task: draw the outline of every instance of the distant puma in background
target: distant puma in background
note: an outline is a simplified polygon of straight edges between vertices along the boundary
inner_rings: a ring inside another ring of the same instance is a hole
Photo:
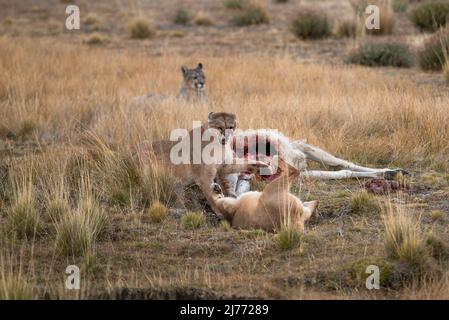
[[[181,69],[183,79],[180,90],[176,97],[179,99],[185,100],[191,102],[197,102],[207,100],[205,91],[206,85],[206,79],[205,75],[203,71],[203,64],[199,63],[196,68],[190,69],[186,66],[182,66]],[[159,94],[155,94],[151,93],[141,96],[134,97],[133,101],[137,103],[145,103],[165,100],[170,96]]]
[[[220,189],[218,185],[212,185],[216,200],[217,206],[222,213],[225,219],[231,223],[232,227],[244,229],[262,229],[269,232],[272,232],[280,228],[284,224],[293,226],[302,231],[305,223],[311,216],[319,201],[302,202],[298,197],[289,192],[291,182],[299,175],[299,171],[295,168],[289,165],[277,156],[275,156],[277,162],[282,170],[282,174],[266,186],[262,192],[250,191],[242,194],[237,198],[227,197],[223,197]]]
[[[206,83],[206,78],[203,71],[203,67],[202,63],[199,63],[196,68],[192,69],[188,69],[186,66],[182,66],[181,69],[183,77],[183,81],[178,97],[188,100],[193,100],[197,99],[201,100],[206,99],[205,89]]]

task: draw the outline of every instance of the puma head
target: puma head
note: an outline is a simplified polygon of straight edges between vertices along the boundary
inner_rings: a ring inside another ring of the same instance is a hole
[[[203,67],[202,63],[199,63],[196,68],[192,69],[190,69],[186,66],[182,66],[181,69],[185,85],[188,89],[201,91],[205,89],[206,82],[206,78],[203,71]]]
[[[208,118],[208,127],[216,130],[215,134],[216,134],[219,142],[224,145],[232,138],[234,131],[236,127],[236,117],[234,114],[223,112],[210,112]]]

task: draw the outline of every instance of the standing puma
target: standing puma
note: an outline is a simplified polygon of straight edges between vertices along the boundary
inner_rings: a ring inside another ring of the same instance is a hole
[[[314,201],[302,203],[301,200],[289,192],[291,182],[299,175],[299,171],[286,163],[277,156],[275,156],[276,160],[282,170],[282,174],[277,178],[268,184],[262,192],[258,192],[252,191],[244,193],[237,198],[223,197],[219,194],[215,194],[217,205],[220,210],[233,227],[245,229],[262,229],[270,232],[274,231],[285,224],[293,226],[303,231],[305,222],[310,218],[317,205],[317,201]],[[215,193],[220,192],[219,186],[214,186]]]
[[[222,112],[211,112],[208,117],[208,122],[203,124],[200,129],[194,129],[189,132],[189,162],[181,164],[174,164],[170,156],[174,146],[180,142],[166,141],[157,141],[152,144],[153,151],[158,159],[171,167],[173,174],[181,180],[186,185],[193,183],[197,184],[204,194],[213,211],[221,218],[222,215],[215,202],[215,198],[211,186],[217,181],[226,187],[225,183],[227,175],[243,172],[255,172],[262,167],[267,167],[264,163],[257,161],[251,161],[235,158],[230,143],[236,124],[236,118],[234,114]],[[204,161],[203,154],[206,147],[210,150],[215,150],[220,152],[213,152],[207,162]],[[198,142],[193,140],[198,138],[196,130],[200,130],[201,135]],[[202,137],[210,136],[211,140],[203,141]],[[195,148],[196,143],[200,146]]]

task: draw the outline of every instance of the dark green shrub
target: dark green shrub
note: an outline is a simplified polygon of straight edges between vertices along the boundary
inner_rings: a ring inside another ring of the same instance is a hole
[[[153,37],[155,33],[148,22],[145,20],[141,19],[137,19],[132,22],[129,26],[129,31],[131,38],[136,39],[145,39]]]
[[[429,39],[425,44],[423,48],[419,53],[419,63],[420,67],[424,70],[431,70],[436,71],[441,70],[445,62],[445,57],[449,52],[449,30],[443,30],[438,32]]]
[[[300,13],[298,17],[293,21],[292,26],[292,32],[298,37],[304,39],[316,39],[323,38],[327,37],[331,35],[331,23],[326,15],[318,12],[306,10]]]
[[[430,255],[439,260],[447,260],[449,257],[449,248],[448,244],[441,239],[442,238],[437,235],[432,233],[427,236],[426,243],[426,245],[430,252]]]
[[[421,30],[434,32],[435,31],[442,26],[445,26],[449,16],[449,1],[434,1],[429,3],[425,3],[414,9],[411,13],[410,17],[413,23]]]
[[[188,10],[184,8],[180,8],[176,13],[174,19],[174,23],[176,24],[185,25],[189,24],[192,18]]]
[[[399,43],[369,43],[364,45],[357,50],[351,53],[348,59],[348,63],[357,64],[373,67],[376,66],[410,67],[413,65],[413,57],[407,46]]]
[[[392,264],[388,262],[383,259],[372,257],[364,258],[360,260],[356,261],[352,263],[347,266],[350,278],[355,281],[356,287],[365,287],[366,279],[369,274],[366,271],[368,266],[374,265],[379,267],[380,274],[379,283],[381,287],[387,287],[391,285],[394,279],[394,268]]]
[[[232,24],[239,26],[246,26],[251,25],[264,24],[269,22],[269,16],[265,9],[259,5],[253,4],[249,4],[244,7],[241,12],[235,16],[232,20]]]

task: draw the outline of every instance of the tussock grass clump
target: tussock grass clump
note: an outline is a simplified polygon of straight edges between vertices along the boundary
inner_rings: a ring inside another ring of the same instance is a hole
[[[430,215],[433,221],[439,221],[443,219],[445,215],[445,213],[441,210],[432,210],[430,213]]]
[[[109,150],[110,154],[109,160],[99,166],[100,175],[105,177],[106,184],[105,187],[105,192],[110,201],[114,204],[117,204],[123,206],[132,207],[134,204],[141,205],[142,196],[140,193],[143,180],[138,164],[130,158],[124,157]],[[112,174],[109,172],[115,172]]]
[[[426,241],[426,245],[429,250],[429,255],[440,261],[443,260],[447,260],[449,257],[449,245],[444,241],[439,236],[434,233],[431,233],[427,236]]]
[[[300,13],[292,23],[291,29],[295,36],[302,39],[317,39],[321,38],[330,37],[332,29],[331,24],[326,14],[313,10],[305,10]]]
[[[449,274],[446,270],[440,275],[427,277],[417,284],[413,283],[407,286],[405,293],[402,296],[403,299],[420,300],[447,300],[449,293]]]
[[[233,17],[231,21],[233,25],[238,26],[245,26],[263,24],[269,23],[270,19],[268,14],[265,8],[257,4],[249,3],[243,7],[240,13]]]
[[[178,9],[173,19],[174,24],[187,25],[191,22],[192,18],[190,13],[187,9],[183,8],[179,8],[181,9]]]
[[[275,234],[274,240],[279,249],[283,250],[289,250],[298,247],[300,243],[301,238],[301,234],[300,230],[289,224],[287,224],[282,226],[276,235]]]
[[[101,209],[93,207],[91,203],[85,202],[78,208],[65,215],[55,224],[56,234],[56,243],[60,253],[64,255],[83,256],[90,256],[93,252],[95,243],[100,233],[104,228],[106,217]]]
[[[355,22],[351,20],[344,20],[337,25],[335,32],[336,36],[340,38],[346,37],[351,38],[355,38],[357,35],[357,26]]]
[[[351,263],[348,267],[349,274],[352,279],[356,281],[356,285],[361,287],[365,287],[366,283],[366,279],[368,275],[366,272],[368,266],[374,265],[379,267],[380,274],[379,283],[381,287],[387,287],[391,285],[394,278],[394,270],[393,266],[389,262],[384,259],[374,258],[364,258]]]
[[[374,196],[365,191],[361,191],[356,193],[351,196],[351,212],[355,214],[363,215],[368,214],[375,214],[380,212],[381,208]]]
[[[100,34],[99,33],[95,33],[91,35],[90,35],[85,41],[86,44],[91,45],[100,45],[106,43],[106,38]]]
[[[153,159],[150,154],[140,155],[134,156],[128,152],[120,152],[113,150],[99,137],[92,133],[86,140],[89,148],[95,159],[91,169],[98,178],[94,182],[99,180],[103,181],[97,186],[100,191],[98,195],[112,204],[132,208],[141,208],[150,206],[154,202],[158,201],[165,205],[170,206],[178,199],[178,194],[175,189],[179,185],[174,177],[168,169]]]
[[[220,226],[223,231],[229,231],[231,228],[231,223],[230,225],[229,221],[225,220],[221,220],[220,222]]]
[[[14,23],[14,22],[13,18],[9,16],[5,18],[3,22],[5,24],[3,25],[10,26]]]
[[[6,212],[8,228],[14,237],[20,239],[29,239],[34,237],[40,226],[40,214],[36,206],[36,205],[31,189],[17,194],[12,205],[8,208]]]
[[[224,7],[228,9],[236,10],[240,10],[244,8],[249,2],[249,0],[225,0],[224,3]]]
[[[56,198],[48,201],[46,207],[46,213],[49,218],[53,221],[56,221],[60,219],[64,216],[70,213],[71,209],[69,204],[67,200],[65,199],[60,198]]]
[[[385,229],[384,242],[387,255],[391,258],[407,264],[414,267],[420,267],[424,266],[429,255],[425,240],[420,229],[420,223],[418,219],[413,217],[401,207],[394,208],[390,206],[384,215],[383,220]]]
[[[156,202],[149,208],[148,213],[150,218],[152,222],[159,223],[163,221],[167,218],[168,214],[168,210],[166,206],[165,206],[159,202]]]
[[[422,4],[413,10],[410,15],[411,20],[420,30],[425,31],[437,31],[440,27],[445,26],[449,18],[449,1],[435,1]]]
[[[358,64],[371,67],[382,66],[402,67],[407,68],[413,66],[413,56],[407,46],[399,43],[367,43],[362,46],[350,54],[347,60],[347,63]]]
[[[442,29],[435,34],[424,44],[423,49],[419,53],[419,63],[420,67],[424,70],[431,71],[440,71],[447,62],[447,58],[449,54],[449,29]]]
[[[176,31],[170,34],[172,36],[170,37],[178,38],[182,38],[186,36],[186,33],[180,31]]]
[[[56,233],[56,245],[60,254],[76,256],[91,256],[94,251],[94,247],[98,237],[105,227],[107,219],[105,214],[92,193],[92,187],[88,175],[82,175],[80,184],[81,188],[78,201],[77,208],[65,214],[54,222]]]
[[[5,259],[2,255],[0,258],[0,300],[32,300],[36,298],[32,286],[28,280],[23,274],[21,265],[19,266],[19,270],[13,270],[13,261],[7,260],[9,261],[5,261]]]
[[[141,185],[139,189],[142,196],[141,203],[145,205],[158,201],[167,206],[170,206],[178,200],[179,194],[177,189],[178,183],[176,179],[170,171],[163,167],[155,164],[152,164],[150,168],[143,174]]]
[[[100,21],[100,20],[97,15],[91,13],[91,14],[88,15],[84,21],[84,24],[89,25],[94,25],[99,23]]]
[[[189,230],[198,229],[205,225],[206,220],[204,214],[201,212],[187,212],[182,216],[181,221],[181,225],[186,229],[191,229]]]
[[[208,16],[202,13],[198,13],[195,17],[194,19],[194,23],[199,26],[210,26],[214,24],[212,19]]]
[[[91,14],[88,15],[84,21],[84,26],[86,26],[88,31],[93,32],[91,31],[96,31],[100,30],[101,26],[101,21],[97,15],[91,13]]]
[[[19,276],[11,275],[5,276],[2,272],[0,280],[0,300],[31,300],[36,299],[31,286],[26,280]]]
[[[147,39],[152,37],[155,35],[155,31],[152,28],[149,22],[143,19],[136,19],[130,23],[129,28],[130,37],[133,39]]]

